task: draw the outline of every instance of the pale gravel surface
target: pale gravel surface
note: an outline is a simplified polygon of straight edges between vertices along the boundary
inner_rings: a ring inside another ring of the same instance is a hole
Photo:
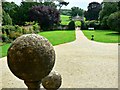
[[[56,53],[56,62],[54,68],[54,70],[58,71],[62,76],[63,79],[61,88],[117,88],[118,86],[118,45],[116,44],[109,44],[94,42],[87,39],[80,30],[76,30],[76,40],[72,42],[64,44],[58,45],[59,46],[54,46]],[[7,60],[5,56],[1,61],[0,59],[0,71],[3,71],[1,72],[0,73],[0,88],[22,88],[26,87],[23,82],[23,81],[14,76],[10,71],[7,65]]]

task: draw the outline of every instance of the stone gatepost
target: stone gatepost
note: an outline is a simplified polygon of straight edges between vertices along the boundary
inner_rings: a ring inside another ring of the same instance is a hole
[[[24,80],[24,83],[27,85],[28,89],[29,90],[39,90],[42,79],[46,77],[51,71],[54,65],[55,61],[55,52],[51,43],[45,38],[39,35],[33,34],[27,34],[19,37],[13,42],[8,50],[7,59],[8,65],[12,73],[20,79]]]

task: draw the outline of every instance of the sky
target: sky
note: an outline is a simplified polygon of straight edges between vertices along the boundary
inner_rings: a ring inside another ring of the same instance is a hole
[[[85,10],[87,10],[87,7],[90,2],[95,2],[93,1],[101,3],[103,0],[64,0],[65,2],[69,2],[68,6],[63,6],[62,9],[69,9],[74,6],[77,7],[79,7]],[[22,0],[7,0],[5,1],[11,2],[12,1],[19,5]]]

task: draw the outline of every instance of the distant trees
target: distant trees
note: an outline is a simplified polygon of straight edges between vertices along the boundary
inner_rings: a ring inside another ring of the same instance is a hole
[[[45,30],[49,30],[53,28],[51,27],[55,24],[58,24],[60,20],[60,14],[58,10],[49,6],[35,6],[31,8],[29,12],[30,18],[31,20],[36,21],[38,22],[41,27],[41,29],[45,31]]]
[[[88,9],[84,14],[85,14],[86,20],[98,20],[99,14],[99,13],[102,8],[101,4],[97,2],[91,2],[90,4],[89,2]]]
[[[83,14],[84,10],[78,7],[72,7],[71,10],[71,15],[72,17],[77,16],[78,13],[79,16],[83,16]]]

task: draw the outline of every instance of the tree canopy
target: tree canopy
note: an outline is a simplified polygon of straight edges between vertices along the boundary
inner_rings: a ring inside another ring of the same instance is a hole
[[[85,13],[84,13],[87,20],[98,20],[99,14],[99,13],[102,8],[101,4],[97,2],[91,2],[90,4],[89,2],[88,9]]]
[[[40,6],[35,6],[31,8],[29,12],[30,18],[31,20],[36,21],[38,22],[41,27],[42,30],[49,30],[51,28],[52,30],[52,26],[55,24],[58,24],[60,20],[60,14],[58,10],[49,6],[46,6],[42,5]]]
[[[84,10],[78,7],[72,7],[71,10],[71,15],[72,17],[77,16],[78,13],[79,16],[83,16],[83,14]]]

